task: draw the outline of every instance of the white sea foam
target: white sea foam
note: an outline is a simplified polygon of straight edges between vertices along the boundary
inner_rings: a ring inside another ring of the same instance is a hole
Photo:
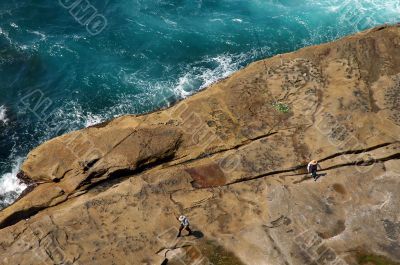
[[[225,24],[223,19],[217,18],[215,19],[209,19],[210,22],[219,22],[223,24]]]
[[[23,50],[27,50],[31,49],[33,50],[37,50],[37,48],[36,41],[33,41],[33,43],[25,44],[27,43],[22,44],[17,41],[16,40],[11,38],[10,35],[9,31],[0,27],[0,36],[3,36],[9,43],[9,44],[17,49]],[[41,41],[46,39],[45,35],[35,31],[33,32],[28,30],[27,32],[29,32],[39,36],[41,36],[40,42]],[[13,23],[12,23],[9,25],[15,29],[19,29],[19,27],[17,24]]]
[[[8,31],[5,30],[0,27],[0,35],[4,36],[10,44],[13,44],[13,42],[9,36],[9,35]]]
[[[17,177],[17,175],[20,169],[21,163],[22,165],[23,158],[20,157],[16,159],[14,164],[12,168],[12,171],[1,176],[0,177],[0,193],[1,203],[7,205],[12,203],[24,190],[27,186],[20,181]]]
[[[216,82],[229,76],[236,71],[240,69],[242,65],[243,65],[255,56],[255,51],[251,51],[248,53],[243,53],[234,55],[230,54],[224,54],[214,57],[207,57],[200,61],[190,65],[188,71],[183,75],[179,79],[175,86],[174,90],[177,95],[184,98],[192,94],[197,91],[205,88]],[[205,67],[204,64],[214,66],[212,67]]]
[[[231,20],[234,22],[242,23],[244,21],[242,19],[236,18]]]
[[[351,26],[358,30],[364,29],[384,23],[395,23],[400,7],[399,1],[385,0],[328,0],[324,1],[318,1],[318,5],[320,5],[329,12],[339,14],[339,22],[344,25]]]
[[[81,39],[86,40],[87,38],[87,36],[85,35],[73,34],[72,37],[73,40],[76,41],[80,40]]]
[[[3,105],[1,105],[0,108],[0,122],[6,124],[8,121],[6,114],[7,110],[5,106]]]
[[[171,20],[163,17],[161,17],[166,24],[176,27],[174,26],[177,26],[177,22]]]
[[[53,117],[47,121],[47,124],[49,129],[49,133],[46,140],[52,137],[55,137],[58,129],[61,128],[67,128],[67,131],[62,131],[65,133],[71,131],[89,127],[124,114],[138,113],[136,106],[140,99],[132,96],[125,95],[121,95],[117,101],[116,99],[117,104],[108,108],[104,108],[99,112],[93,112],[85,110],[79,102],[75,101],[70,101],[66,103],[52,114]],[[132,104],[134,101],[136,104]]]
[[[44,33],[37,31],[27,30],[27,32],[35,35],[39,37],[40,37],[40,41],[43,41],[47,39],[47,37]]]
[[[87,127],[95,125],[101,123],[104,119],[105,118],[100,115],[90,114],[86,116],[85,123],[85,127]]]
[[[183,75],[185,76],[180,77],[175,88],[175,90],[179,96],[180,96],[184,98],[190,95],[191,94],[190,90],[193,86],[192,84],[194,80],[191,78],[191,74],[189,73],[187,73]]]
[[[72,53],[70,54],[74,54],[78,57],[79,56],[78,53],[72,50],[66,46],[60,43],[56,43],[56,44],[50,46],[48,52],[48,54],[52,56],[56,56],[63,57],[65,52],[66,51]]]
[[[95,114],[91,112],[84,111],[79,103],[75,102],[68,102],[66,106],[61,109],[57,112],[57,116],[58,116],[57,120],[63,120],[67,122],[72,130],[81,128],[82,126],[87,127],[95,125],[107,119],[107,114],[103,115],[99,114]]]

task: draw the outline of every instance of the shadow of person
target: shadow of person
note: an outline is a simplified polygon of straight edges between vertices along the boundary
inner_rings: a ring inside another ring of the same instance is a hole
[[[192,234],[195,238],[199,239],[204,237],[204,234],[200,231],[193,231]]]
[[[319,178],[327,175],[327,173],[319,173],[321,174],[317,174],[315,179],[313,180],[317,181]]]

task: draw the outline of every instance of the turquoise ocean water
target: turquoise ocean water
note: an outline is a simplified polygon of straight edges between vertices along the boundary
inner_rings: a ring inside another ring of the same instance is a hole
[[[145,113],[190,95],[256,60],[310,45],[329,41],[383,23],[394,23],[398,21],[400,6],[399,1],[385,0],[323,0],[319,1],[267,0],[125,0],[118,1],[99,0],[1,0],[0,5],[0,208],[12,202],[24,188],[16,179],[19,166],[30,150],[46,140],[69,131],[86,127],[126,113]],[[78,13],[86,9],[87,13]]]

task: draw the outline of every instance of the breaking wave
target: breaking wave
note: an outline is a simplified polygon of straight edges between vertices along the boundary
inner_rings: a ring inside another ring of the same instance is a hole
[[[6,124],[8,121],[6,114],[7,109],[6,108],[5,106],[1,105],[0,108],[0,123]]]
[[[22,183],[21,182],[17,177],[23,158],[21,157],[20,157],[15,160],[13,165],[12,167],[12,171],[1,176],[0,177],[0,209],[4,208],[5,207],[14,202],[23,191],[26,187],[26,185]]]

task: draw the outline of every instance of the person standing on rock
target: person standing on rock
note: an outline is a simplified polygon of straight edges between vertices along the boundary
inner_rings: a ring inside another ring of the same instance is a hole
[[[318,162],[319,161],[313,160],[308,164],[307,169],[309,174],[310,172],[311,174],[311,175],[314,179],[315,182],[318,178],[317,171],[319,166],[320,170],[321,168],[321,167]]]
[[[190,228],[190,224],[188,218],[185,216],[182,215],[178,218],[177,219],[180,223],[179,233],[178,233],[177,237],[180,237],[181,235],[181,233],[183,229],[187,230],[189,232],[188,236],[192,235],[192,230]]]

